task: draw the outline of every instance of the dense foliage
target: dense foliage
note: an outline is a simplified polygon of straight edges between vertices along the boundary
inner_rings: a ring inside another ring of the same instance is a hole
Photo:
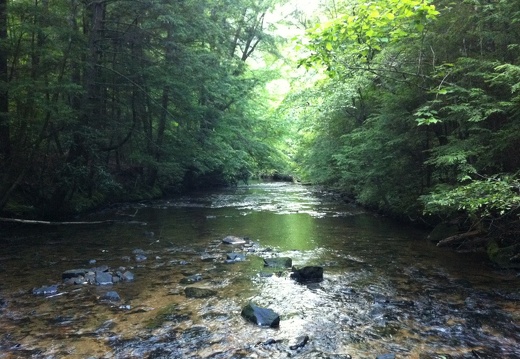
[[[81,211],[107,202],[155,197],[186,189],[232,184],[258,174],[286,171],[289,158],[303,180],[333,186],[362,204],[400,217],[413,218],[427,214],[446,219],[462,213],[477,223],[483,219],[516,218],[520,204],[520,2],[511,0],[428,0],[320,1],[321,9],[310,14],[299,10],[280,17],[280,26],[307,29],[298,71],[290,62],[298,48],[278,38],[266,17],[287,0],[203,0],[163,1],[0,0],[0,211],[48,217]],[[284,76],[292,87],[281,106],[267,84]]]
[[[263,85],[275,75],[272,71],[252,71],[247,63],[258,51],[275,56],[274,38],[266,33],[265,15],[279,1],[245,0],[236,1],[164,0],[128,1],[110,0],[0,0],[0,211],[44,217],[54,217],[87,209],[110,201],[139,199],[202,186],[233,184],[256,173],[283,170],[284,157],[275,147],[279,130],[270,124],[271,112],[265,109]]]
[[[351,1],[336,2],[337,16],[327,23],[320,21],[308,34],[308,54],[300,63],[305,66],[323,68],[327,77],[317,82],[317,87],[294,94],[288,99],[294,107],[312,101],[307,112],[298,117],[302,135],[299,159],[302,164],[302,174],[310,180],[336,186],[363,204],[402,217],[414,217],[427,213],[446,218],[454,215],[465,214],[477,221],[519,214],[520,124],[520,2],[511,0],[421,1],[417,0],[395,1],[378,0],[369,2]]]

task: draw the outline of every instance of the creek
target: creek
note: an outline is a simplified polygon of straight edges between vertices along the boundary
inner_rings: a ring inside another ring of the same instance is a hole
[[[285,183],[256,183],[250,185],[158,201],[122,205],[82,217],[81,221],[116,220],[112,225],[9,226],[0,230],[0,358],[368,358],[520,358],[520,278],[517,272],[493,269],[483,253],[457,253],[437,247],[426,239],[428,232],[389,220],[338,200],[335,196],[312,187]],[[63,283],[61,274],[69,269],[101,267],[133,273],[134,280],[105,285]],[[323,282],[300,285],[289,278],[290,268],[270,271],[263,266],[263,258],[290,257],[295,267],[320,266],[325,270]],[[281,318],[278,328],[264,328],[245,321],[240,310],[250,301],[275,311]],[[210,289],[216,294],[203,298],[187,298],[184,289],[189,286]],[[229,235],[248,238],[249,246],[223,244],[222,239]],[[245,253],[245,260],[227,264],[226,253]],[[35,295],[34,288],[55,285],[50,295]],[[304,345],[292,350],[291,346],[302,335],[310,338]],[[120,300],[103,300],[107,292],[117,291]],[[185,282],[195,275],[196,283]]]

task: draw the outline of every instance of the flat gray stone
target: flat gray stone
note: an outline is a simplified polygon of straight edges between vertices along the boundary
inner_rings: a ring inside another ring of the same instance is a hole
[[[227,236],[221,241],[226,244],[237,245],[244,244],[247,242],[242,238],[234,236]]]

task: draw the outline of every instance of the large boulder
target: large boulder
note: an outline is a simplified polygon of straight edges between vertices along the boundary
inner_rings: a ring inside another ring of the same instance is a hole
[[[251,322],[260,326],[262,326],[274,328],[279,327],[280,318],[279,315],[272,310],[268,308],[263,308],[256,305],[250,302],[242,310],[241,315],[246,319]]]
[[[293,271],[291,274],[291,278],[300,283],[304,284],[321,282],[323,279],[323,267],[315,266],[307,266],[300,269],[293,267]]]

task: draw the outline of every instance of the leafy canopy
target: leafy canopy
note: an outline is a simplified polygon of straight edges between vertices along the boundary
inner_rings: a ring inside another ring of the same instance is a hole
[[[347,6],[342,15],[330,21],[317,25],[308,32],[310,40],[308,48],[311,52],[311,56],[302,62],[309,67],[315,64],[325,65],[330,75],[336,74],[335,66],[340,62],[340,58],[346,55],[358,63],[369,63],[386,45],[395,43],[408,39],[414,39],[422,36],[426,24],[436,18],[439,13],[430,0],[375,0],[377,1],[361,2],[357,1]]]

